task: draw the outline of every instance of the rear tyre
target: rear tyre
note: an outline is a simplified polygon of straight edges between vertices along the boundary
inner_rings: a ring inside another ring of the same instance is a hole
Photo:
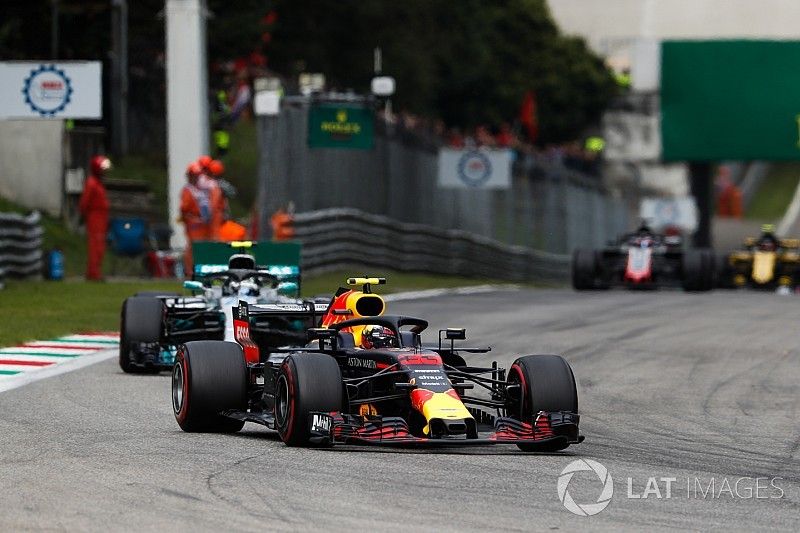
[[[342,380],[339,364],[330,355],[309,353],[300,355],[289,355],[284,361],[279,371],[276,382],[275,405],[275,418],[276,428],[283,442],[289,446],[310,446],[309,416],[310,412],[339,412],[342,407]]]
[[[571,367],[560,355],[529,355],[518,358],[510,367],[507,380],[509,384],[520,384],[520,400],[507,408],[508,415],[529,423],[540,411],[553,412],[565,411],[578,414],[578,400],[575,380]],[[517,444],[518,448],[524,451],[545,451],[539,444]],[[569,442],[559,442],[546,451],[556,451],[567,447]]]
[[[165,291],[140,291],[135,294],[136,297],[168,297],[172,298],[175,297],[180,297],[180,293]]]
[[[192,341],[180,346],[177,354],[172,376],[172,401],[175,418],[181,428],[187,432],[208,432],[233,433],[241,430],[245,422],[220,415],[221,411],[228,410],[245,411],[247,406],[246,391],[246,383],[247,371],[242,347],[235,343],[219,341]]]
[[[719,288],[728,289],[735,289],[734,277],[735,273],[727,255],[722,254],[715,257],[715,286]]]
[[[714,258],[710,250],[705,249],[687,250],[683,255],[682,262],[682,285],[684,290],[694,292],[707,291],[713,289],[714,273]]]
[[[158,343],[160,339],[163,313],[163,304],[159,299],[150,297],[137,297],[126,298],[123,304],[121,315],[119,355],[119,366],[125,373],[157,373],[160,369],[142,367],[135,364],[132,358],[131,350],[135,343]]]
[[[713,251],[709,249],[703,249],[702,252],[703,256],[704,272],[703,280],[704,282],[704,289],[702,290],[708,291],[713,289],[715,284],[716,258]]]
[[[575,290],[590,290],[595,289],[595,280],[597,272],[596,261],[594,252],[590,250],[579,249],[574,252],[572,262],[572,282]]]

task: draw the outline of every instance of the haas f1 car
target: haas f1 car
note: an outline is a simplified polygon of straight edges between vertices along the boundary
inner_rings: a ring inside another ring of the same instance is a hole
[[[734,251],[719,261],[717,278],[719,286],[725,288],[748,287],[760,289],[792,288],[798,284],[800,272],[800,239],[782,239],[775,237],[773,225],[765,225],[759,238],[747,238],[742,249]]]
[[[664,286],[679,286],[688,291],[703,291],[712,290],[714,283],[714,256],[710,249],[684,249],[679,236],[666,236],[652,232],[649,228],[643,226],[636,232],[622,236],[616,243],[604,249],[595,251],[580,249],[575,251],[572,262],[572,277],[573,287],[577,290],[607,289],[613,286],[620,286],[631,288],[652,289]]]
[[[430,347],[421,343],[421,335],[429,324],[421,318],[384,315],[385,303],[369,286],[384,282],[384,278],[350,278],[349,285],[363,285],[363,290],[340,289],[329,304],[251,305],[242,302],[234,310],[236,342],[200,341],[186,343],[179,348],[172,378],[172,401],[175,418],[184,431],[234,433],[249,421],[274,429],[288,446],[329,446],[337,444],[360,444],[410,446],[513,444],[526,451],[555,451],[580,442],[577,388],[572,371],[565,359],[555,355],[534,355],[517,358],[507,370],[494,363],[481,367],[468,364],[461,354],[489,352],[489,348],[461,348],[455,343],[466,338],[464,329],[439,330],[439,342]],[[309,324],[309,342],[302,347],[274,348],[276,330],[298,321]]]
[[[195,275],[198,279],[184,282],[184,287],[196,295],[182,296],[176,293],[140,292],[124,301],[121,313],[119,364],[125,373],[148,373],[172,369],[178,346],[183,343],[200,339],[233,340],[233,322],[230,309],[241,300],[251,303],[297,302],[298,284],[295,280],[283,281],[270,267],[257,267],[254,256],[246,254],[236,254],[230,257],[227,264],[201,275]],[[224,246],[229,257],[231,248],[227,244],[209,243]],[[246,243],[233,243],[239,247]]]

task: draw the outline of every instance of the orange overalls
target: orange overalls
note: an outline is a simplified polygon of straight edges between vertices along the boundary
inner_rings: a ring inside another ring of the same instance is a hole
[[[191,246],[193,241],[209,240],[210,236],[210,211],[208,193],[196,185],[186,184],[181,191],[180,210],[180,220],[184,223],[186,232],[186,247],[184,257],[185,276],[191,279],[193,271],[192,251]]]
[[[86,224],[87,236],[87,264],[86,279],[91,280],[102,280],[102,262],[105,253],[109,214],[109,203],[104,184],[94,175],[90,175],[86,181],[82,195],[80,199],[79,208]],[[91,165],[94,167],[94,160]],[[97,170],[93,168],[93,173]]]
[[[197,185],[200,189],[206,192],[208,198],[210,213],[209,233],[208,238],[212,240],[221,240],[220,230],[225,220],[225,215],[227,208],[227,201],[221,188],[216,179],[204,174],[199,177]]]

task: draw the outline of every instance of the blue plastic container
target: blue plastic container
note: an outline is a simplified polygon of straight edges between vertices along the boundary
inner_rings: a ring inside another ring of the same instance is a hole
[[[53,249],[48,252],[46,259],[46,276],[48,280],[61,281],[64,277],[64,253],[59,249]]]

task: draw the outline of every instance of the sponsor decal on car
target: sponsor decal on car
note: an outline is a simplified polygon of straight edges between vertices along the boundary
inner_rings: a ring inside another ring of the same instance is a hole
[[[373,369],[377,369],[377,362],[374,360],[355,357],[348,357],[347,364],[351,367]]]
[[[333,417],[329,415],[321,413],[317,413],[312,415],[311,416],[311,425],[310,429],[312,433],[330,433],[332,427],[333,421]]]

